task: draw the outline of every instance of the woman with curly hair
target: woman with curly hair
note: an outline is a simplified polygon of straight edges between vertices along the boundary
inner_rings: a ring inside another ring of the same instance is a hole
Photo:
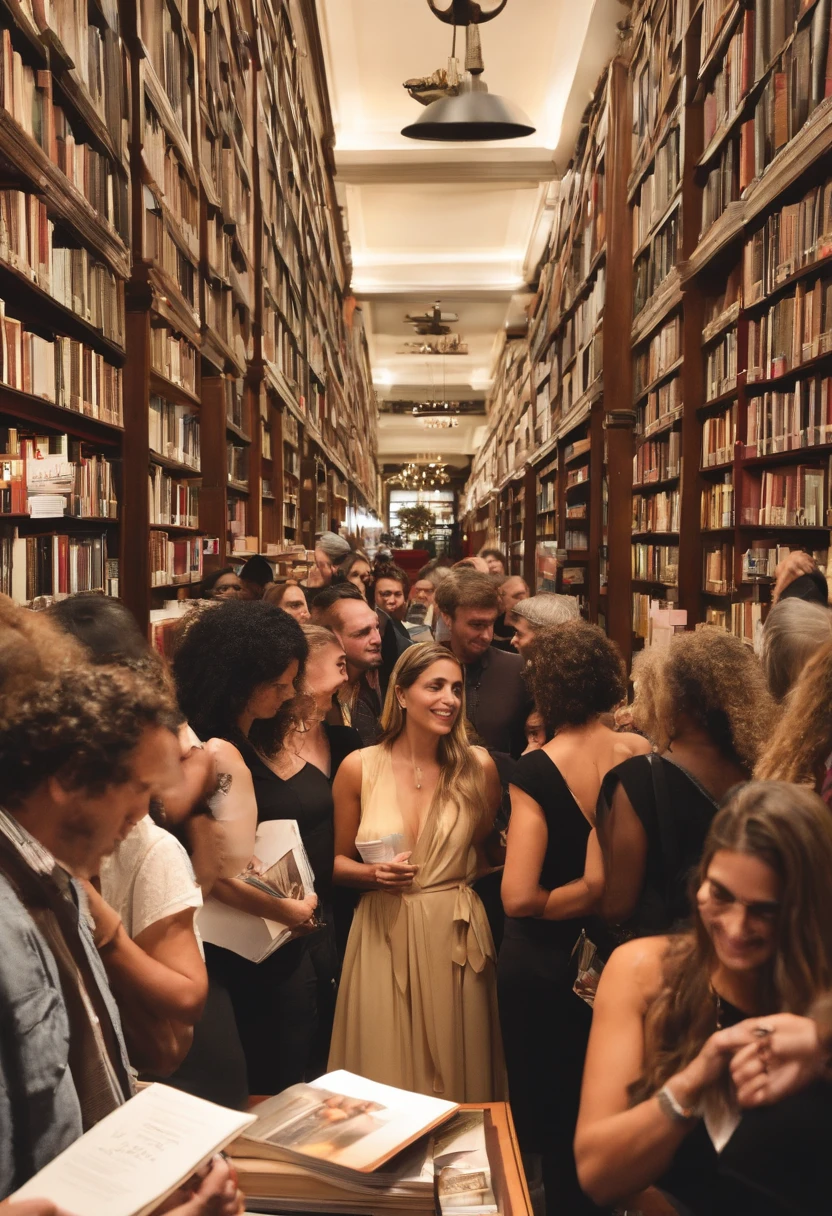
[[[648,749],[648,743],[637,735],[612,731],[602,720],[626,695],[626,671],[619,651],[599,627],[576,620],[539,630],[529,650],[529,684],[550,741],[518,760],[510,789],[511,810],[502,893],[506,922],[498,966],[498,993],[513,1112],[523,1153],[541,1154],[548,1210],[577,1214],[593,1210],[578,1187],[572,1150],[583,1060],[591,1017],[590,1008],[573,992],[575,943],[598,903],[604,881],[593,828],[596,802],[604,773],[621,761]]]
[[[723,796],[735,785],[748,779],[773,723],[774,705],[757,658],[737,637],[720,630],[706,628],[676,636],[667,649],[650,649],[637,656],[632,670],[636,693],[632,711],[634,725],[652,740],[655,754],[633,757],[611,770],[605,777],[598,805],[598,833],[604,856],[605,884],[602,912],[630,937],[665,932],[689,915],[687,884],[689,873],[698,864],[707,831]]]
[[[736,788],[712,823],[690,890],[695,919],[691,931],[672,937],[655,936],[627,943],[613,954],[601,977],[596,997],[575,1146],[580,1180],[598,1204],[627,1206],[644,1188],[657,1185],[676,1210],[695,1216],[781,1215],[813,1216],[829,1210],[832,1176],[828,1141],[832,1110],[832,1090],[822,1078],[776,1103],[737,1110],[727,1073],[738,1038],[733,1025],[752,1018],[757,1052],[764,1062],[773,1057],[771,1039],[781,1013],[806,1016],[832,983],[832,817],[815,793],[783,783],[754,782]]]
[[[786,707],[757,763],[754,775],[759,780],[777,780],[809,785],[823,794],[826,801],[830,801],[829,778],[829,758],[832,751],[832,643],[827,643],[809,660],[791,691]]]
[[[236,877],[252,859],[258,822],[295,817],[295,806],[286,801],[283,784],[268,763],[280,747],[286,724],[278,712],[295,694],[295,685],[301,681],[308,648],[300,625],[284,611],[264,601],[229,600],[190,620],[175,653],[173,667],[181,707],[194,731],[216,758],[222,796],[212,799],[212,810],[226,831],[233,863],[215,884],[205,907],[216,900],[239,912],[285,924],[299,935],[258,965],[212,942],[209,927],[204,928],[207,964],[212,983],[222,987],[231,999],[246,1061],[250,1093],[275,1093],[305,1078],[315,1027],[315,973],[304,936],[315,929],[314,914],[317,898],[278,900]],[[309,850],[313,870],[316,863],[315,840]],[[208,926],[209,920],[203,915],[197,923]]]

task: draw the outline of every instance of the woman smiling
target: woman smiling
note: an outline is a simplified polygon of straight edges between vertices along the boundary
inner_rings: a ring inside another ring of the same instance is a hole
[[[804,1015],[832,981],[832,819],[820,798],[805,789],[774,782],[739,786],[712,823],[694,885],[695,923],[690,934],[634,940],[614,953],[602,977],[596,998],[575,1147],[580,1182],[597,1203],[618,1202],[655,1183],[680,1211],[698,1216],[753,1212],[754,1216],[827,1211],[832,1179],[827,1145],[832,1107],[832,1091],[823,1080],[774,1105],[738,1115],[727,1080],[733,1038],[719,1032],[749,1017],[755,1019],[760,1054],[765,1057],[771,1028],[766,1019],[782,1011]]]
[[[346,757],[335,782],[335,882],[363,890],[349,939],[338,1000],[329,1067],[347,1069],[378,1081],[461,1102],[492,1101],[504,1097],[505,1083],[496,1005],[494,950],[485,911],[469,885],[476,872],[500,799],[500,781],[488,753],[468,743],[465,728],[463,675],[457,660],[442,647],[426,642],[406,649],[393,671],[383,713],[381,743]],[[386,841],[389,860],[363,861],[360,854]]]

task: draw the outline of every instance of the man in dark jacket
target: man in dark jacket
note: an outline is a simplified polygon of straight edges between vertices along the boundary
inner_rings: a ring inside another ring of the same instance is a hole
[[[435,601],[450,635],[447,645],[464,668],[468,720],[488,750],[519,757],[525,747],[524,724],[531,707],[531,700],[522,677],[523,662],[519,656],[498,650],[492,646],[494,623],[499,612],[499,595],[491,577],[473,570],[457,570],[437,586]]]

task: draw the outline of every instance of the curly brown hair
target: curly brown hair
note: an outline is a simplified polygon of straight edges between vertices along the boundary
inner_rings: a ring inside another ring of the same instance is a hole
[[[754,775],[757,779],[785,781],[798,784],[810,784],[819,791],[822,784],[828,756],[832,748],[832,643],[827,643],[807,663],[787,699],[785,711],[779,719],[766,748],[758,760]]]
[[[551,735],[564,726],[581,726],[603,713],[609,712],[625,698],[627,687],[626,668],[619,649],[598,626],[574,619],[557,626],[540,628],[531,646],[526,674],[535,702]]]
[[[94,796],[129,777],[129,757],[147,728],[163,727],[175,733],[181,717],[174,701],[158,680],[144,672],[123,667],[91,665],[83,649],[43,614],[35,614],[17,606],[5,596],[0,596],[0,801],[13,808],[21,803],[46,779],[57,775],[68,788],[84,789]]]
[[[761,666],[753,651],[735,636],[717,628],[706,627],[677,635],[668,648],[652,648],[637,655],[633,665],[634,696],[633,723],[651,739],[658,752],[665,752],[678,733],[678,718],[683,713],[708,734],[726,757],[738,760],[750,773],[774,723],[775,704],[767,687]]]

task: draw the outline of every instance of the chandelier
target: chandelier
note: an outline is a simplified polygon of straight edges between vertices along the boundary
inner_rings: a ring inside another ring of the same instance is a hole
[[[452,480],[444,464],[433,463],[421,465],[414,462],[410,462],[397,472],[390,475],[385,479],[388,486],[396,486],[405,489],[418,491],[434,489],[442,485],[446,485]]]

